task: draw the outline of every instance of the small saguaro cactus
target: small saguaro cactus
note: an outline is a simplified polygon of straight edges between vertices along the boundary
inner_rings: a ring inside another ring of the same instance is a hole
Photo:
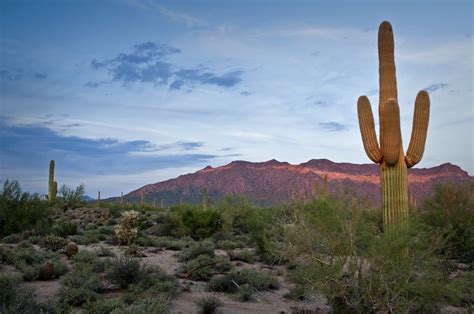
[[[57,183],[58,182],[54,181],[54,172],[55,162],[56,161],[52,160],[50,162],[49,174],[48,189],[48,200],[51,204],[56,202],[57,188]]]
[[[400,118],[397,91],[394,55],[394,44],[392,27],[389,22],[385,21],[380,24],[378,35],[379,74],[379,101],[380,147],[377,140],[370,102],[366,96],[360,96],[357,104],[360,129],[365,150],[369,158],[374,162],[380,164],[384,230],[389,231],[397,227],[406,227],[408,220],[408,197],[407,168],[411,168],[421,160],[424,150],[427,133],[430,103],[428,93],[422,90],[418,93],[415,102],[414,117],[410,142],[406,155],[403,150],[400,126]]]
[[[208,192],[206,187],[203,192],[203,208],[205,211],[208,207]]]

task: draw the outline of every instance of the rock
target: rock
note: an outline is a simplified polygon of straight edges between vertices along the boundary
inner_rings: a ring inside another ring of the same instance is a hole
[[[39,274],[38,278],[41,280],[51,280],[54,275],[54,265],[50,262],[46,262],[42,264],[39,269]]]
[[[77,254],[78,252],[78,245],[76,243],[72,242],[70,242],[69,244],[68,242],[66,249],[66,253],[68,257],[71,257]]]

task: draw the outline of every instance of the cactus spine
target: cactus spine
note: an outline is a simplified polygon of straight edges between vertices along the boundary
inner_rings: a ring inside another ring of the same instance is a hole
[[[54,181],[54,174],[55,162],[56,161],[52,160],[50,162],[49,174],[48,189],[48,197],[49,203],[53,204],[54,203],[56,202],[57,188],[57,183],[58,182]]]
[[[412,132],[409,146],[406,155],[403,150],[400,126],[400,118],[398,102],[394,56],[394,44],[392,27],[389,22],[385,21],[380,24],[378,35],[379,73],[379,109],[380,131],[380,147],[377,140],[370,102],[366,96],[359,97],[357,105],[360,129],[365,151],[370,159],[374,162],[380,164],[381,176],[384,230],[389,231],[397,227],[406,227],[408,220],[408,197],[407,168],[411,168],[421,160],[425,145],[429,116],[430,101],[426,91],[420,91],[416,97]]]

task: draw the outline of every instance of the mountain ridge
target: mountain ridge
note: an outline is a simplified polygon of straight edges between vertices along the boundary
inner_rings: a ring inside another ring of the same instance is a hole
[[[125,196],[129,198],[138,198],[142,192],[147,195],[147,200],[151,196],[163,199],[167,205],[182,201],[194,203],[198,202],[205,187],[213,199],[226,195],[244,195],[256,201],[272,204],[286,202],[294,198],[304,199],[311,197],[314,193],[315,182],[321,187],[327,177],[330,192],[335,193],[350,191],[358,198],[368,200],[371,205],[377,206],[380,202],[380,177],[378,164],[357,164],[345,162],[338,163],[327,159],[313,159],[296,165],[272,159],[264,162],[252,162],[241,160],[233,161],[225,165],[217,167],[207,166],[193,173],[184,174],[172,179],[146,185],[132,191]],[[421,201],[429,196],[435,184],[441,182],[455,182],[472,181],[474,178],[458,166],[450,163],[445,163],[434,167],[409,169],[408,181],[410,198]]]

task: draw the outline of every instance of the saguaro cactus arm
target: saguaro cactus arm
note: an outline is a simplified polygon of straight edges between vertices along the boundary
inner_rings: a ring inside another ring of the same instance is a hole
[[[422,157],[424,151],[427,134],[428,123],[429,121],[430,101],[429,96],[427,92],[422,90],[418,93],[415,101],[415,105],[413,123],[412,132],[409,146],[406,154],[405,161],[409,169],[418,163],[419,163]]]
[[[362,138],[365,151],[366,151],[367,155],[373,162],[378,163],[382,163],[382,154],[380,150],[376,135],[374,121],[370,103],[366,96],[360,96],[357,104],[359,123]]]
[[[382,153],[384,161],[390,166],[394,165],[398,162],[400,154],[401,142],[400,120],[399,107],[397,101],[391,97],[386,103],[381,106],[381,118],[384,122],[384,132],[381,136],[381,140],[384,144],[381,148]]]

